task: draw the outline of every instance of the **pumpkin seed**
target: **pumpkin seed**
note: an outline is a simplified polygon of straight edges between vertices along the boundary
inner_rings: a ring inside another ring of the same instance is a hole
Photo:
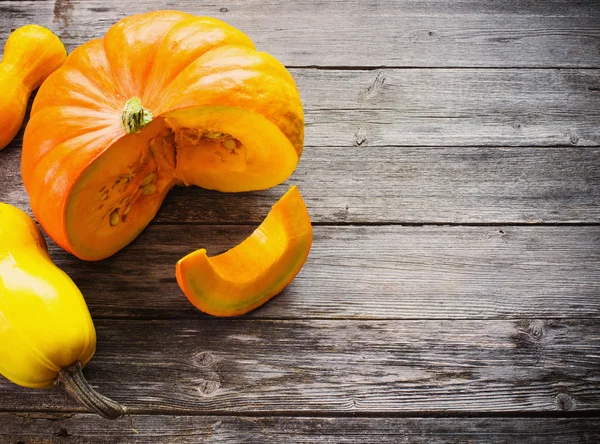
[[[115,209],[110,215],[110,225],[113,226],[117,225],[120,221],[120,217],[118,213],[118,209]]]
[[[123,198],[120,203],[123,204],[127,203],[129,201],[130,197],[131,196],[127,196]]]
[[[155,173],[148,173],[143,179],[140,186],[144,187],[145,186],[151,183],[152,181],[155,177],[156,176]]]
[[[208,131],[203,134],[204,137],[212,139],[217,139],[221,138],[225,136],[225,133],[220,132],[216,132]]]
[[[142,187],[142,194],[145,196],[153,194],[156,190],[156,185],[152,183],[150,183]]]
[[[236,146],[237,148],[236,142],[232,139],[227,139],[222,142],[222,143],[225,148],[231,151],[235,150]]]
[[[105,190],[101,195],[101,197],[100,195],[101,200],[107,200],[107,199],[109,195],[109,191],[107,190]]]
[[[131,205],[127,205],[124,210],[122,214],[124,216],[125,216],[129,213],[131,209]]]

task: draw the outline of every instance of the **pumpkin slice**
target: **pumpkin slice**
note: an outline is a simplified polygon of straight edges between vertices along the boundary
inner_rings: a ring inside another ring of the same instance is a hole
[[[296,186],[293,186],[272,208],[265,220],[247,239],[227,252],[213,257],[208,257],[205,249],[200,249],[179,260],[176,266],[176,276],[178,284],[192,304],[202,311],[215,316],[236,316],[246,313],[263,304],[283,290],[296,276],[306,261],[312,242],[312,228],[306,207]]]
[[[218,20],[174,11],[154,11],[125,18],[112,27],[103,38],[90,41],[73,51],[62,66],[49,77],[38,91],[24,136],[21,172],[34,214],[50,237],[64,249],[85,260],[99,260],[112,255],[132,241],[154,217],[168,191],[175,185],[194,185],[225,192],[238,192],[269,188],[286,180],[296,168],[303,148],[304,126],[302,103],[294,81],[283,65],[267,54],[256,50],[250,39],[240,31]]]

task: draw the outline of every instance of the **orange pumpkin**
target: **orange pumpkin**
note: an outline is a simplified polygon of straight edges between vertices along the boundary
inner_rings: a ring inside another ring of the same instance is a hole
[[[297,187],[293,186],[272,208],[269,214],[253,234],[238,245],[225,253],[212,257],[208,257],[205,249],[198,250],[179,260],[176,266],[176,276],[178,284],[192,304],[202,311],[217,316],[234,316],[244,314],[261,305],[279,293],[294,279],[307,259],[312,243],[312,227],[306,207]]]
[[[24,138],[21,172],[34,214],[47,233],[62,247],[82,259],[97,260],[110,256],[131,242],[154,217],[168,191],[175,185],[194,185],[226,192],[236,192],[269,188],[286,180],[295,169],[303,147],[303,109],[297,88],[290,74],[276,59],[256,49],[245,34],[219,20],[175,11],[156,11],[126,18],[114,25],[102,39],[92,40],[73,51],[62,67],[49,77],[38,92]]]

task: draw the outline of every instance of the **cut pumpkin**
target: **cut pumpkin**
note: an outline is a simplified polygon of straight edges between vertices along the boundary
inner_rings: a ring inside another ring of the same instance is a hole
[[[304,124],[302,104],[294,81],[283,65],[267,54],[257,50],[245,34],[219,20],[173,11],[155,11],[125,18],[110,28],[104,38],[90,41],[71,53],[62,67],[52,74],[38,91],[24,136],[21,172],[35,217],[55,242],[81,259],[98,260],[110,256],[132,241],[154,217],[168,191],[175,185],[194,185],[225,192],[236,192],[265,189],[285,181],[295,169],[303,148]]]
[[[282,291],[296,276],[306,261],[312,242],[312,228],[306,207],[296,186],[293,186],[272,208],[267,217],[251,236],[235,247],[225,253],[212,257],[208,257],[205,249],[200,249],[179,260],[176,266],[176,276],[178,284],[192,304],[202,311],[215,316],[237,316],[248,312],[258,307]]]

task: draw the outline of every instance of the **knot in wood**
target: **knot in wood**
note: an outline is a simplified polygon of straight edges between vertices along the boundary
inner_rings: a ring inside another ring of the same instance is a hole
[[[413,29],[408,34],[408,38],[411,42],[416,43],[431,43],[439,40],[439,37],[435,31],[426,29]]]
[[[210,396],[214,394],[221,386],[220,381],[216,380],[201,380],[197,389],[199,393],[205,396]]]
[[[355,134],[355,141],[354,146],[359,146],[363,145],[363,143],[367,141],[367,137],[366,130],[363,128],[359,128]]]
[[[539,341],[545,336],[546,332],[545,326],[543,321],[539,320],[535,320],[530,323],[527,329],[527,333],[534,341]]]
[[[559,410],[564,411],[569,411],[574,410],[574,401],[572,397],[566,393],[560,393],[556,396],[555,401],[556,405]]]
[[[202,367],[206,367],[210,366],[216,362],[216,358],[215,358],[214,354],[209,351],[203,351],[194,355],[193,360],[193,361],[197,366]]]
[[[384,71],[379,71],[374,79],[360,95],[359,98],[360,101],[367,101],[376,97],[383,92],[384,85],[386,81],[386,76]]]
[[[579,136],[578,136],[575,134],[571,133],[570,136],[570,141],[572,145],[576,145],[577,144],[579,140]]]

